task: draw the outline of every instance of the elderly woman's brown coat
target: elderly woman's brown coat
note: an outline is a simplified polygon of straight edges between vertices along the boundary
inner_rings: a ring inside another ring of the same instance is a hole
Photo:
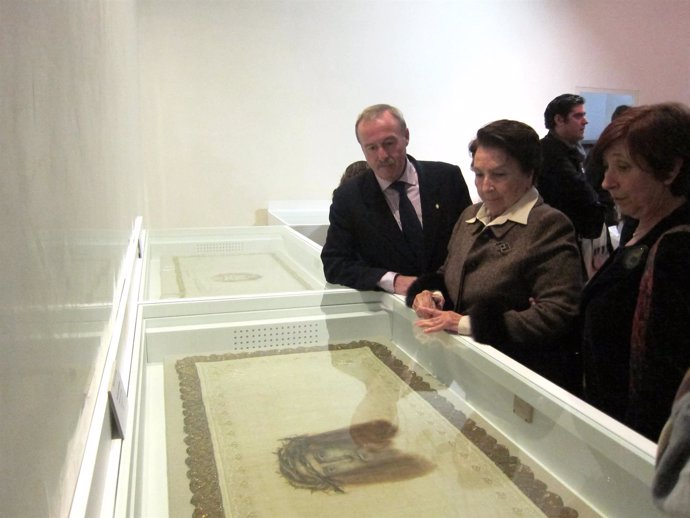
[[[526,225],[510,221],[500,225],[486,227],[478,220],[468,223],[478,213],[481,203],[468,207],[459,218],[449,243],[447,259],[437,275],[421,276],[408,293],[408,301],[413,300],[415,294],[424,289],[442,289],[448,302],[446,308],[471,317],[472,334],[477,341],[491,345],[548,378],[574,391],[578,390],[579,374],[575,327],[583,280],[582,265],[572,225],[565,215],[544,203],[540,198],[530,212]]]

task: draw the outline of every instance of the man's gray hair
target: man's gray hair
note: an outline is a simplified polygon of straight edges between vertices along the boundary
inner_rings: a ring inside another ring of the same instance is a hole
[[[366,120],[368,121],[376,119],[386,112],[390,112],[393,117],[399,121],[401,131],[404,132],[407,128],[405,120],[401,111],[396,107],[386,104],[376,104],[366,108],[361,112],[356,121],[355,128],[355,132],[357,140],[359,143],[358,126],[361,121]]]

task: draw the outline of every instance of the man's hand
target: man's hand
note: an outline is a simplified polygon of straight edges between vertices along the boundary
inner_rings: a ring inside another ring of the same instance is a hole
[[[408,290],[410,286],[418,277],[412,276],[406,276],[398,274],[395,278],[394,283],[394,293],[397,294],[406,295]]]

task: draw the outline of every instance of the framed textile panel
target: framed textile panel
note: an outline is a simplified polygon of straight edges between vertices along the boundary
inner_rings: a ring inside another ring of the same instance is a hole
[[[275,351],[248,352],[170,359],[166,365],[166,412],[170,507],[171,515],[207,517],[375,516],[380,517],[458,516],[489,517],[576,517],[590,514],[563,501],[576,502],[576,496],[557,494],[490,432],[452,405],[428,379],[409,368],[383,342],[359,341],[346,344]]]

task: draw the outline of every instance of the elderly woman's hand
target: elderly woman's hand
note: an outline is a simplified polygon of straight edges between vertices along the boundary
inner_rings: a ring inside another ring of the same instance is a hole
[[[433,308],[424,308],[417,312],[421,319],[414,323],[417,326],[423,329],[425,333],[430,333],[444,330],[456,333],[458,332],[458,326],[462,315],[459,314],[453,311],[444,311]]]
[[[434,291],[424,290],[416,295],[411,308],[414,310],[418,317],[423,318],[428,316],[427,309],[442,309],[445,302],[443,295],[440,291]]]
[[[412,306],[412,308],[419,317],[424,316],[424,310],[427,309],[436,307],[433,298],[431,290],[423,290],[415,296]]]

